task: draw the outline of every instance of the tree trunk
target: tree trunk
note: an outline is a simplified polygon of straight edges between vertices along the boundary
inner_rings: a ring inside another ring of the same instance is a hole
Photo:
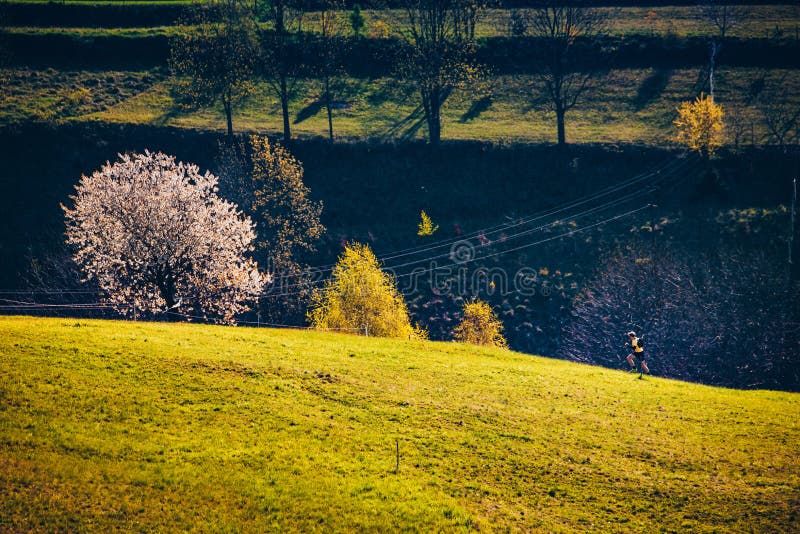
[[[229,139],[233,139],[234,135],[233,131],[232,118],[232,112],[230,106],[226,106],[225,113],[226,113],[227,129],[227,134]]]
[[[291,130],[289,112],[289,99],[287,87],[286,74],[281,74],[280,81],[280,96],[283,121],[284,140],[287,141],[291,140]]]
[[[232,114],[232,104],[230,95],[230,91],[228,91],[227,97],[223,97],[223,103],[224,111],[226,116],[227,128],[227,134],[229,139],[233,139],[234,133],[233,135]]]
[[[441,139],[441,123],[440,112],[442,103],[441,100],[440,90],[438,89],[433,90],[427,107],[428,109],[427,118],[429,133],[429,138],[431,146],[438,146]]]
[[[557,106],[556,110],[557,120],[557,137],[559,146],[566,146],[565,129],[565,110],[561,106]]]
[[[175,296],[175,282],[172,276],[168,273],[159,275],[156,284],[159,289],[159,292],[163,300],[165,301],[167,310],[168,310],[174,307],[176,301]]]
[[[332,143],[334,140],[334,136],[332,114],[332,97],[330,89],[330,79],[327,75],[324,80],[325,90],[325,104],[327,112],[328,122],[329,138]]]

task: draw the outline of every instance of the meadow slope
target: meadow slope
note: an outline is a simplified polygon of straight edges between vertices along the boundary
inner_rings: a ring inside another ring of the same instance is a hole
[[[795,462],[800,439],[800,395],[767,391],[734,391],[635,375],[544,358],[446,343],[390,341],[328,333],[188,325],[7,317],[0,322],[0,531],[188,530],[235,531],[539,530],[776,532],[796,530],[800,503],[800,466]],[[397,444],[400,452],[399,471],[395,471]]]
[[[69,71],[17,69],[0,69],[0,127],[30,122],[144,125],[224,132],[226,125],[221,108],[190,109],[175,101],[170,91],[171,84],[162,71]],[[674,146],[676,106],[693,98],[702,88],[703,74],[698,68],[669,70],[655,69],[619,69],[610,71],[579,107],[567,114],[567,138],[570,143],[634,143],[659,146]],[[476,91],[455,91],[442,110],[443,139],[500,142],[550,143],[556,141],[555,115],[549,109],[538,81],[528,75],[491,77]],[[427,138],[424,116],[413,88],[392,78],[360,79],[344,79],[337,96],[342,107],[333,113],[336,138],[352,140],[365,139],[380,142],[393,142]],[[800,103],[800,69],[773,69],[721,68],[717,73],[717,97],[729,115],[725,141],[734,146],[773,143],[757,105],[747,99],[753,81],[762,78],[767,88],[783,87],[792,105]],[[282,130],[280,104],[266,84],[261,82],[233,115],[234,131],[278,136]],[[320,100],[320,80],[302,79],[290,104],[292,134],[299,138],[327,137],[327,116]]]

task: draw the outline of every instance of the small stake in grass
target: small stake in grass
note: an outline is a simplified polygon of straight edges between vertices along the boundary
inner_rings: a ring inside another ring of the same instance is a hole
[[[399,451],[399,441],[400,440],[396,439],[396,464],[395,473],[398,473],[399,471],[400,454]]]

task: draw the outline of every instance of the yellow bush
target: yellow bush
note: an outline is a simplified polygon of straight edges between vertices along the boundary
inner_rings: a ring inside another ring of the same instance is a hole
[[[462,321],[453,331],[454,340],[462,342],[506,348],[508,344],[502,333],[503,326],[489,304],[480,300],[464,303]]]
[[[417,236],[431,236],[438,230],[439,226],[434,224],[432,220],[428,214],[423,210],[420,215],[421,215],[421,219],[418,225],[418,229]]]
[[[348,331],[382,337],[409,338],[427,338],[427,332],[412,325],[410,321],[406,305],[391,276],[382,270],[378,260],[368,246],[357,243],[346,247],[334,268],[331,277],[322,289],[314,290],[307,318],[314,328]]]
[[[369,36],[374,39],[388,39],[390,35],[391,30],[388,24],[383,21],[379,20],[374,23],[370,31]]]
[[[712,97],[701,95],[693,102],[685,102],[677,109],[678,115],[673,124],[678,128],[677,141],[699,152],[705,157],[713,155],[716,150],[722,146],[724,125],[724,112],[721,106],[715,103]]]

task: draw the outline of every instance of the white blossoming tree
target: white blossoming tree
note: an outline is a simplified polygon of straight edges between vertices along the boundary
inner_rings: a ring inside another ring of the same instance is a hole
[[[67,243],[75,249],[74,258],[87,279],[94,279],[117,310],[128,315],[135,313],[154,314],[171,310],[188,315],[198,313],[221,322],[233,323],[235,315],[248,309],[248,303],[258,296],[266,280],[250,256],[255,238],[253,223],[239,211],[236,205],[217,196],[217,178],[210,173],[200,174],[197,165],[176,162],[173,156],[146,151],[142,154],[121,155],[115,164],[108,163],[90,176],[83,176],[76,188],[73,209],[62,206],[66,215]]]

